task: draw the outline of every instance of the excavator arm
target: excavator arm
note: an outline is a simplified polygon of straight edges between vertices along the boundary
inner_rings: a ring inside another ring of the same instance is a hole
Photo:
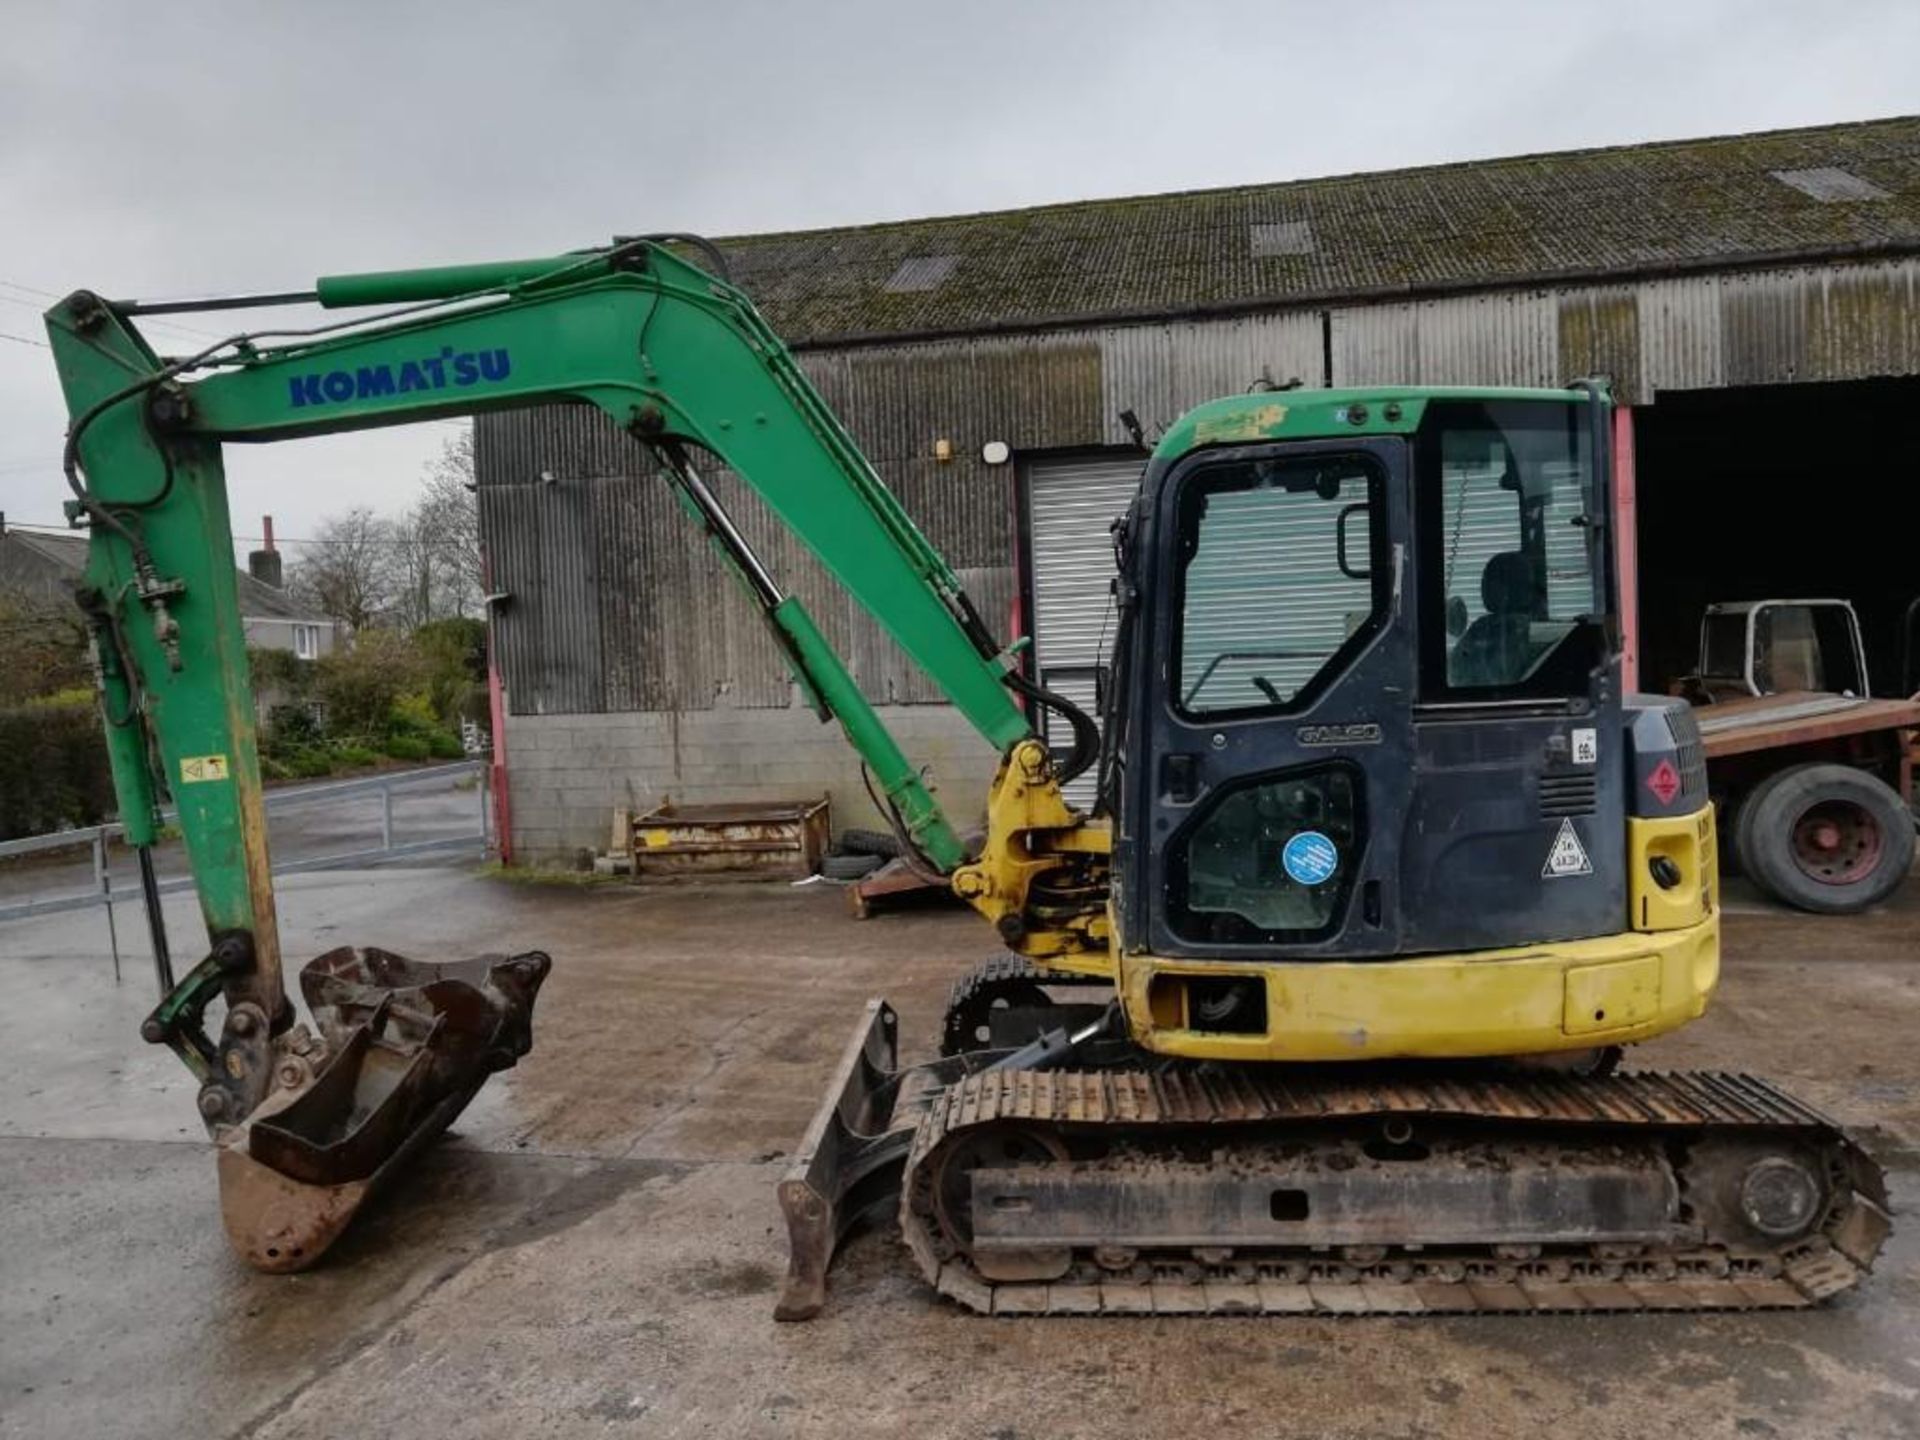
[[[875,779],[909,851],[987,915],[1016,949],[1104,970],[1106,833],[1068,808],[1021,698],[1062,709],[1076,729],[1076,766],[1091,759],[1092,722],[1021,676],[1010,651],[998,651],[960,585],[743,293],[650,237],[579,254],[498,264],[329,277],[308,294],[160,305],[111,302],[81,291],[48,312],[47,323],[72,420],[66,451],[70,518],[92,532],[83,603],[96,633],[108,743],[122,816],[141,861],[163,998],[143,1033],[174,1048],[202,1082],[200,1111],[222,1149],[223,1200],[235,1245],[265,1269],[309,1264],[398,1159],[451,1118],[489,1072],[523,1053],[544,955],[462,966],[420,966],[380,951],[336,952],[307,967],[301,982],[323,1034],[297,1027],[283,985],[244,641],[220,448],[549,403],[591,403],[656,455],[666,481],[749,590],[817,713],[838,720]],[[1001,754],[984,854],[970,859],[953,825],[798,598],[783,593],[692,464],[693,452],[709,451],[750,486]],[[180,360],[158,356],[136,328],[138,314],[292,300],[385,312],[306,331],[240,335]],[[149,856],[164,798],[174,800],[209,939],[207,957],[176,985]],[[228,1006],[220,1038],[206,1035],[201,1017],[217,994]],[[1036,898],[1035,879],[1065,868],[1076,881]],[[382,1133],[342,1135],[349,1113]],[[373,1096],[391,1113],[367,1119]]]

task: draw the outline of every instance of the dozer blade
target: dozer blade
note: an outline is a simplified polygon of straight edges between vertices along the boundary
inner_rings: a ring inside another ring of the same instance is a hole
[[[922,1117],[947,1086],[983,1068],[1006,1052],[988,1051],[950,1057],[902,1070],[896,1068],[898,1020],[891,1006],[878,999],[869,1001],[830,1079],[827,1091],[777,1189],[789,1234],[789,1266],[775,1310],[776,1320],[806,1320],[818,1314],[824,1303],[827,1271],[841,1241],[857,1224],[889,1223],[899,1206],[902,1167]]]
[[[270,1272],[295,1272],[316,1263],[368,1199],[383,1188],[411,1156],[446,1129],[492,1073],[512,1066],[531,1046],[531,1007],[552,963],[542,952],[441,964],[421,964],[381,950],[342,947],[312,960],[301,972],[301,989],[322,1035],[319,1043],[299,1029],[276,1041],[276,1088],[243,1122],[220,1136],[218,1168],[224,1226],[236,1251],[253,1267]]]
[[[882,1215],[897,1206],[899,1169],[911,1139],[912,1129],[891,1130],[896,1089],[897,1016],[883,1000],[868,1001],[860,1023],[830,1078],[828,1090],[777,1190],[789,1233],[789,1268],[774,1314],[778,1320],[800,1320],[814,1317],[824,1305],[826,1271],[842,1237],[862,1215]]]

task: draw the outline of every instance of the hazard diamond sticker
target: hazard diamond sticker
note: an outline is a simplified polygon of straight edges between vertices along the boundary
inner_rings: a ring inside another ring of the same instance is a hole
[[[1553,878],[1593,874],[1593,867],[1570,819],[1564,819],[1557,833],[1542,870],[1542,878]]]
[[[1664,806],[1671,804],[1682,785],[1681,777],[1669,759],[1663,757],[1647,777],[1645,784],[1654,797]]]

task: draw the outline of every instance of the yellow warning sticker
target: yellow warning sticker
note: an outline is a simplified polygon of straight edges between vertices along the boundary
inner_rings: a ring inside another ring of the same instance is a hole
[[[650,829],[642,832],[642,839],[645,845],[650,848],[661,848],[667,846],[671,843],[671,833],[664,829]]]
[[[228,757],[222,754],[183,758],[180,767],[182,783],[197,783],[229,779],[229,766]]]

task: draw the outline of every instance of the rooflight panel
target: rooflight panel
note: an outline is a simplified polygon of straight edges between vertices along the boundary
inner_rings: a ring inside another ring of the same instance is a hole
[[[1817,200],[1828,203],[1875,201],[1891,198],[1889,193],[1875,184],[1838,167],[1816,167],[1796,170],[1780,170],[1769,172],[1776,180]]]
[[[915,293],[932,291],[948,279],[955,268],[960,257],[954,254],[928,256],[910,256],[903,260],[882,287],[887,293]]]
[[[1256,258],[1305,255],[1314,253],[1316,247],[1310,222],[1302,220],[1271,222],[1252,222],[1249,227],[1251,254]]]

